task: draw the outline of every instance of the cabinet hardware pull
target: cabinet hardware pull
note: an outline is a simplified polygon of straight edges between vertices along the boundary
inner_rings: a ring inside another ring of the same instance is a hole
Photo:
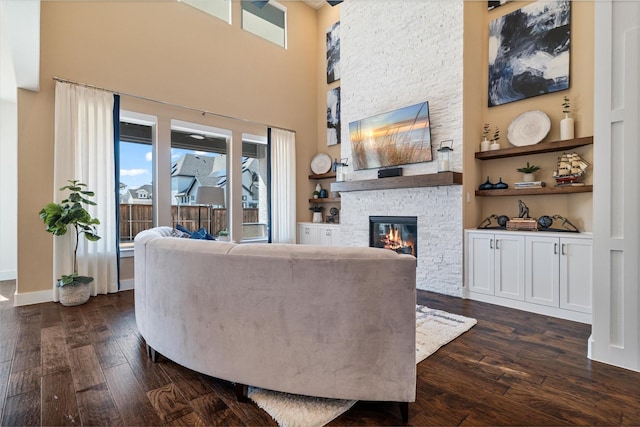
[[[499,239],[496,239],[495,245],[495,249],[498,250],[499,248]]]
[[[562,255],[566,255],[565,248],[565,244],[562,244],[561,247],[561,253]]]
[[[558,247],[558,244],[556,243],[554,243],[554,255],[559,253],[557,251]]]
[[[494,249],[493,246],[493,239],[490,239],[490,249]]]

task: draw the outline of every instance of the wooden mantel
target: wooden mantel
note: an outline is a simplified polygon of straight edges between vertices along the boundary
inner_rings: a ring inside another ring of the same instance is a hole
[[[344,192],[356,191],[377,190],[425,187],[439,186],[458,185],[462,185],[462,173],[454,172],[442,172],[440,173],[392,177],[366,180],[346,181],[331,183],[331,191]]]

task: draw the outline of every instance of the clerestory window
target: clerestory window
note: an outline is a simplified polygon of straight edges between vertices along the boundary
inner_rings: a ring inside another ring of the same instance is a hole
[[[231,0],[178,0],[191,6],[220,19],[230,24],[231,22]]]
[[[287,15],[285,7],[272,0],[268,1],[242,1],[242,28],[245,30],[285,48],[287,47]]]

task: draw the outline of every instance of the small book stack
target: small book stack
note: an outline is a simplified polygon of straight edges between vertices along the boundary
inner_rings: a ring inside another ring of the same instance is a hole
[[[512,218],[506,222],[506,229],[512,231],[537,231],[537,220],[534,218]]]
[[[533,181],[531,182],[515,182],[514,185],[514,189],[518,189],[542,188],[546,186],[545,182],[539,181]]]
[[[565,183],[558,183],[557,182],[556,187],[566,187],[583,186],[586,184],[583,182],[569,182]]]

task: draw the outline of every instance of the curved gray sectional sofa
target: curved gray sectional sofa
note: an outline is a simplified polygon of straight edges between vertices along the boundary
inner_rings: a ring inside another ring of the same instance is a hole
[[[137,325],[148,346],[174,362],[201,373],[240,384],[303,395],[354,400],[415,402],[416,384],[415,336],[416,262],[414,257],[383,249],[356,247],[332,247],[285,244],[240,244],[172,237],[172,227],[158,227],[139,233],[135,239],[135,311]]]

